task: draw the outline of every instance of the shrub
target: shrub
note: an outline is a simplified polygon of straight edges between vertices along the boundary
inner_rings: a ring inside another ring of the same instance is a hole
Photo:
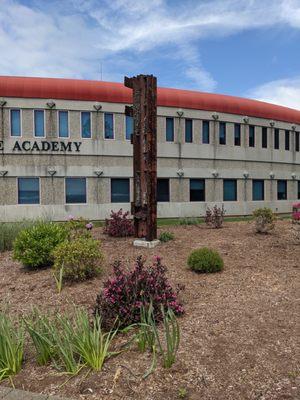
[[[204,273],[208,272],[211,273],[221,271],[223,268],[223,260],[217,251],[205,247],[203,248],[192,251],[188,258],[188,266],[193,270],[200,273]]]
[[[113,237],[122,237],[133,236],[134,234],[134,228],[132,220],[128,219],[129,213],[130,212],[125,212],[124,214],[122,209],[116,212],[112,211],[111,212],[110,219],[106,219],[105,221],[104,234],[106,234]]]
[[[39,268],[51,266],[53,263],[53,255],[52,253],[55,247],[66,239],[67,235],[67,231],[63,225],[51,222],[40,222],[35,225],[20,232],[15,241],[13,247],[13,254],[15,259],[21,262],[25,267],[32,268]]]
[[[213,228],[218,229],[222,227],[224,221],[225,211],[223,204],[222,207],[218,207],[216,204],[212,209],[208,207],[206,211],[205,220],[206,225]]]
[[[1,223],[0,226],[0,252],[8,251],[12,250],[13,246],[13,243],[17,236],[20,232],[21,231],[32,226],[37,223],[35,222],[37,221],[26,220],[19,222],[5,223]]]
[[[159,240],[162,242],[167,242],[171,240],[174,240],[175,237],[174,234],[168,231],[163,231],[165,232],[161,232],[161,234],[159,236]]]
[[[152,302],[154,316],[158,320],[162,318],[160,306],[162,305],[166,310],[169,306],[176,314],[181,314],[185,311],[177,298],[178,291],[173,290],[166,276],[166,267],[162,265],[160,257],[155,257],[153,264],[145,267],[145,261],[140,255],[137,259],[133,270],[126,271],[120,261],[115,262],[113,266],[115,276],[106,282],[102,291],[97,297],[94,314],[101,316],[105,326],[111,327],[117,317],[119,326],[125,327],[133,323],[140,322],[141,312],[141,306],[148,307]]]
[[[99,241],[92,238],[79,237],[69,241],[65,241],[57,246],[53,251],[54,263],[53,267],[57,276],[62,268],[63,269],[62,276],[62,280],[75,281],[80,281],[91,278],[99,274],[103,259],[103,255],[99,247]]]
[[[253,213],[255,221],[255,231],[258,233],[267,233],[275,228],[275,216],[270,208],[266,207],[264,208],[260,208],[255,210]]]
[[[92,237],[91,232],[93,228],[93,224],[82,218],[77,219],[73,216],[71,214],[68,218],[68,220],[65,224],[65,226],[68,232],[69,239],[71,240],[80,237],[84,237],[88,238]]]

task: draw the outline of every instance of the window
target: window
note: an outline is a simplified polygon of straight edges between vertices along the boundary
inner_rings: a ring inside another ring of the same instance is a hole
[[[278,180],[277,183],[277,199],[280,200],[287,200],[287,181],[285,180]]]
[[[105,133],[104,135],[105,139],[114,139],[114,129],[113,118],[113,114],[111,113],[105,113],[104,116]]]
[[[268,132],[267,127],[262,127],[262,148],[267,148],[268,146]]]
[[[290,150],[290,133],[287,129],[285,132],[285,150]]]
[[[249,147],[255,147],[255,126],[251,125],[249,127]]]
[[[235,146],[240,146],[241,144],[241,125],[236,123],[235,125],[234,123],[234,142]]]
[[[300,148],[300,137],[299,132],[295,132],[295,151],[298,152],[299,152]]]
[[[157,179],[157,201],[160,202],[169,202],[170,200],[169,181],[169,179],[162,178],[158,178],[160,179]]]
[[[81,112],[81,134],[82,138],[91,138],[91,116],[90,112]]]
[[[205,201],[205,180],[203,179],[190,179],[190,201]]]
[[[202,140],[203,144],[209,144],[210,142],[210,132],[209,121],[203,121],[202,124]]]
[[[65,184],[66,186],[66,203],[71,204],[77,204],[86,203],[86,178],[66,178]]]
[[[300,199],[300,179],[298,182],[298,199]]]
[[[133,117],[129,116],[126,116],[125,121],[126,127],[126,131],[125,136],[126,134],[126,140],[131,140],[131,135],[133,135],[134,126],[133,125]]]
[[[10,115],[11,131],[11,136],[21,136],[21,111],[16,109],[10,111]]]
[[[18,181],[18,204],[39,204],[40,202],[40,197],[39,178],[19,178]]]
[[[253,201],[260,201],[264,200],[264,180],[253,180],[252,185],[252,197]]]
[[[35,137],[43,137],[45,136],[44,121],[44,111],[42,110],[34,110],[34,133]]]
[[[279,137],[279,130],[280,129],[276,128],[274,130],[274,148],[278,150],[280,148]]]
[[[166,118],[166,141],[169,142],[173,142],[174,140],[174,118],[168,118],[170,117]]]
[[[223,200],[226,201],[237,201],[237,181],[234,179],[226,179],[224,180],[223,181]]]
[[[114,203],[126,203],[130,202],[130,182],[129,178],[115,178],[111,179],[111,202]]]
[[[222,145],[226,145],[226,123],[224,122],[220,122],[219,125],[219,144]]]
[[[69,136],[69,127],[68,116],[68,112],[66,111],[59,111],[58,120],[59,118],[59,137],[64,138],[68,138]]]
[[[185,142],[188,143],[192,143],[193,141],[193,121],[190,119],[185,119]]]

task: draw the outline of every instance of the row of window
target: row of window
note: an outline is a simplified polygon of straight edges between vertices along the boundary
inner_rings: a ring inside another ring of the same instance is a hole
[[[39,178],[18,178],[18,204],[40,204],[40,187]],[[87,195],[86,178],[65,178],[65,198],[66,204],[82,204],[87,203]],[[111,178],[111,203],[125,203],[130,202],[130,182],[129,178]],[[205,187],[205,179],[190,179],[190,186],[189,190],[191,202],[203,202],[206,200]],[[237,179],[223,179],[223,201],[237,201]],[[170,186],[168,178],[159,178],[157,181],[157,202],[170,202]],[[265,198],[265,184],[264,180],[252,180],[252,201],[263,201]],[[287,200],[287,180],[277,180],[277,200]],[[300,181],[298,181],[298,197],[300,200]]]
[[[44,110],[34,110],[34,133],[35,137],[45,137],[45,114]],[[69,138],[69,118],[68,111],[58,111],[58,136],[62,138]],[[10,109],[11,132],[11,136],[21,136],[21,111],[18,109]],[[91,126],[91,112],[81,112],[81,134],[82,138],[91,138],[92,133]],[[114,139],[114,118],[112,113],[104,113],[104,139]],[[174,142],[175,133],[173,117],[166,117],[166,131],[165,133],[167,142]],[[193,143],[193,119],[185,119],[185,143]],[[202,120],[202,144],[210,144],[210,125],[208,120]],[[226,145],[227,137],[227,126],[225,122],[219,122],[219,145]],[[130,140],[133,130],[133,118],[126,115],[125,124],[125,136],[127,140]],[[248,147],[255,147],[256,143],[256,126],[249,124],[248,143]],[[235,122],[234,127],[234,146],[241,146],[241,124]],[[268,148],[268,132],[267,127],[262,127],[261,134],[261,144],[262,148]],[[274,128],[274,148],[280,150],[280,132],[278,128]],[[291,145],[290,130],[285,130],[285,150],[290,150]],[[298,153],[300,149],[300,135],[297,131],[295,134],[295,149]]]

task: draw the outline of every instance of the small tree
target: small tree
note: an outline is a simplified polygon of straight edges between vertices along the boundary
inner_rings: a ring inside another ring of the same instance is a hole
[[[275,216],[270,208],[266,207],[262,208],[260,208],[256,209],[253,213],[255,221],[255,229],[256,233],[262,233],[266,234],[267,233],[275,228]]]
[[[224,219],[225,213],[226,212],[223,205],[221,206],[223,207],[218,207],[216,204],[212,209],[208,207],[206,211],[205,220],[206,225],[213,228],[218,229],[222,227]]]

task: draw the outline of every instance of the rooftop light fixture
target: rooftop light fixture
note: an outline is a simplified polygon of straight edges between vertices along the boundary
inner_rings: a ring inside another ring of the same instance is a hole
[[[177,114],[179,117],[180,119],[184,114],[184,113],[182,109],[179,109],[177,112]]]
[[[270,179],[274,179],[275,178],[275,174],[272,170],[269,175],[270,177]]]
[[[219,174],[219,172],[215,170],[211,172],[213,173],[212,174],[213,178],[218,178]]]
[[[47,171],[50,176],[53,177],[57,172],[58,171],[54,168],[56,167],[48,167]]]
[[[56,105],[57,104],[53,101],[55,100],[49,100],[46,104],[49,109],[53,109]]]
[[[291,176],[294,181],[297,177],[296,173],[294,171],[291,175]]]
[[[294,132],[296,129],[296,125],[292,125],[291,128]]]
[[[212,118],[215,120],[218,120],[219,119],[219,115],[215,112],[212,114]]]
[[[244,179],[247,180],[249,177],[249,172],[248,171],[244,171],[243,174]]]
[[[96,111],[98,112],[102,109],[102,105],[98,102],[96,102],[93,106]]]
[[[249,117],[248,116],[244,116],[243,119],[244,123],[247,124],[249,123]]]
[[[177,173],[178,177],[181,178],[184,176],[184,170],[183,169],[179,169],[176,173]]]
[[[7,170],[4,170],[0,171],[0,176],[4,177],[5,176],[9,173],[8,172]]]
[[[0,100],[0,107],[3,108],[7,103],[7,101],[2,98]]]
[[[274,127],[275,125],[275,121],[272,120],[269,122],[271,127]]]
[[[99,177],[103,175],[103,170],[95,170],[94,172],[97,177]]]

